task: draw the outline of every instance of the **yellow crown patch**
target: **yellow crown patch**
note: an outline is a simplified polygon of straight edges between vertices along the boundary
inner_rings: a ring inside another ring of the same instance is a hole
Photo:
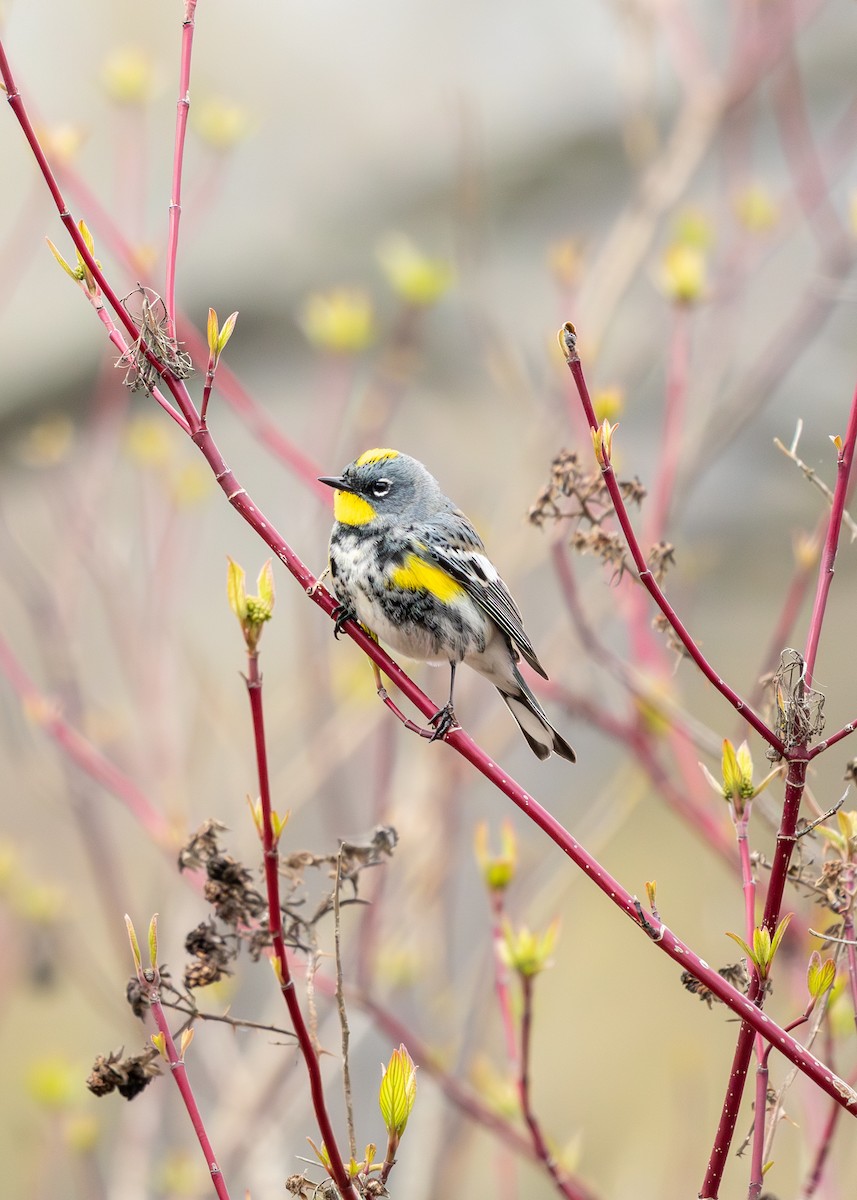
[[[356,465],[360,467],[394,458],[399,456],[399,452],[393,449],[385,448],[376,448],[364,452],[356,461]]]

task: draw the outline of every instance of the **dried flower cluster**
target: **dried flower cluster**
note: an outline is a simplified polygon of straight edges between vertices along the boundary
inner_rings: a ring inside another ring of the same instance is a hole
[[[806,664],[801,654],[793,649],[787,648],[781,654],[779,666],[773,677],[774,728],[788,750],[817,738],[823,730],[825,721],[823,711],[825,696],[810,687],[806,679]]]
[[[683,971],[680,977],[682,985],[685,989],[705,1003],[711,1008],[714,1003],[722,1003],[719,997],[706,985],[697,979],[688,971]],[[746,994],[749,984],[749,976],[743,960],[718,969],[718,974],[727,982]]]
[[[184,970],[183,981],[187,990],[206,986],[229,974],[243,944],[255,962],[270,942],[266,901],[253,885],[253,873],[221,848],[220,837],[227,827],[215,819],[208,819],[191,837],[179,853],[179,868],[205,871],[207,877],[203,893],[213,910],[213,917],[197,926],[186,938],[185,947],[192,958]],[[315,944],[314,925],[334,908],[333,888],[325,891],[314,908],[306,913],[306,870],[327,868],[328,879],[348,882],[352,889],[351,904],[357,898],[359,874],[393,854],[398,838],[394,828],[381,825],[365,837],[342,841],[338,853],[318,854],[302,849],[280,859],[280,870],[285,882],[282,907],[285,942],[294,949],[309,952]]]
[[[161,374],[167,372],[177,379],[187,379],[193,370],[192,361],[188,353],[180,349],[179,344],[171,333],[171,326],[164,301],[150,289],[139,286],[121,302],[139,331],[137,341],[121,356],[116,365],[125,369],[123,383],[133,392],[141,390],[151,392]]]
[[[210,985],[231,974],[230,965],[235,956],[235,938],[231,939],[218,933],[213,918],[201,923],[194,929],[189,932],[185,940],[185,949],[192,957],[185,967],[182,980],[186,989],[192,990]]]
[[[158,974],[163,1004],[187,1018],[181,1029],[187,1030],[197,1019],[213,1019],[250,1027],[254,1023],[200,1011],[191,993],[232,974],[233,964],[244,946],[256,962],[270,942],[266,901],[252,885],[254,873],[223,850],[220,839],[227,827],[214,818],[206,820],[179,851],[178,869],[204,871],[207,876],[203,892],[214,913],[186,934],[185,949],[191,957],[182,974],[183,991],[172,984],[168,968],[159,965]],[[333,910],[336,881],[349,883],[353,894],[341,904],[357,901],[359,876],[364,869],[378,865],[393,854],[399,837],[392,826],[378,826],[365,836],[342,841],[336,853],[321,855],[299,850],[281,861],[281,872],[286,882],[286,897],[282,902],[285,942],[295,950],[316,953],[315,923]],[[115,1091],[132,1100],[158,1072],[157,1050],[147,1049],[141,1054],[123,1059],[121,1050],[97,1056],[86,1085],[98,1097]],[[308,914],[300,911],[306,900],[306,869],[327,868],[327,877],[334,882]],[[125,994],[135,1016],[144,1021],[151,1006],[137,975],[129,980]],[[257,1026],[284,1035],[285,1031],[269,1026]]]
[[[99,1055],[96,1059],[91,1072],[86,1081],[87,1088],[95,1095],[100,1097],[116,1091],[127,1100],[135,1098],[154,1078],[161,1074],[157,1062],[158,1050],[150,1049],[138,1055],[123,1058],[123,1049],[119,1049],[106,1056]]]
[[[573,525],[569,545],[577,554],[594,556],[613,569],[614,581],[618,581],[628,569],[635,575],[625,539],[620,531],[607,526],[614,512],[601,467],[585,468],[577,451],[561,450],[551,463],[551,478],[529,510],[528,520],[540,528],[550,521],[557,522],[566,521]],[[675,549],[671,543],[660,541],[650,548],[647,562],[658,585],[662,583],[667,571],[675,563]],[[647,491],[635,476],[632,480],[616,480],[626,504],[641,507]],[[653,627],[664,634],[671,648],[685,656],[687,651],[663,616],[658,613],[653,620]]]
[[[594,555],[613,568],[619,578],[630,565],[626,543],[620,532],[606,527],[607,521],[614,511],[600,468],[584,466],[578,452],[562,450],[555,457],[551,465],[551,478],[529,510],[528,519],[540,528],[550,521],[568,521],[574,526],[570,544],[578,553]],[[624,500],[630,505],[640,506],[647,492],[638,478],[618,481]],[[663,542],[652,551],[651,566],[655,576],[661,579],[666,568],[673,560],[673,547]]]

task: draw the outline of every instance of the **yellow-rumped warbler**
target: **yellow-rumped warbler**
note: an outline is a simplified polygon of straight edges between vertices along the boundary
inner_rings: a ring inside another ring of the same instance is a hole
[[[391,449],[372,449],[347,466],[341,476],[321,477],[321,481],[336,489],[329,555],[333,590],[343,609],[336,626],[348,617],[354,617],[395,650],[411,658],[433,662],[448,661],[451,669],[449,702],[433,718],[439,735],[454,723],[453,696],[456,664],[463,661],[478,671],[497,687],[534,753],[543,760],[553,751],[574,763],[576,755],[553,727],[516,666],[521,655],[538,674],[548,678],[523,627],[521,615],[508,589],[485,554],[482,541],[464,514],[445,496],[436,480],[419,461]]]

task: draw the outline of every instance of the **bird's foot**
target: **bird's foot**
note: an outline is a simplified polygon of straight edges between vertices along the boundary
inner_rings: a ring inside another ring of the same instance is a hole
[[[428,724],[434,728],[431,736],[428,740],[435,741],[444,738],[451,729],[459,726],[451,702],[450,702],[440,709],[429,719]]]
[[[340,604],[334,610],[334,636],[338,641],[344,625],[348,620],[356,620],[356,614],[348,605]]]

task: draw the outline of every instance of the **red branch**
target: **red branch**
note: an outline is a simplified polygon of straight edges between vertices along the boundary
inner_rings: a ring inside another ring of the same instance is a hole
[[[166,260],[165,296],[164,300],[170,336],[175,336],[175,281],[181,213],[181,196],[184,150],[190,102],[189,91],[192,53],[195,24],[195,11],[197,0],[185,0],[185,14],[183,24],[179,92],[177,107],[171,199],[169,209],[169,224]]]
[[[533,1109],[530,1096],[531,1032],[532,1028],[534,976],[523,974],[521,978],[523,994],[523,1009],[521,1019],[521,1048],[518,1087],[522,1112],[531,1137],[536,1155],[545,1166],[560,1194],[570,1200],[584,1200],[584,1194],[578,1188],[574,1180],[561,1170],[546,1141],[539,1121]]]
[[[819,568],[816,596],[811,616],[804,659],[808,679],[814,669],[827,601],[831,585],[857,436],[857,390],[854,391],[845,442],[838,449],[837,476],[826,538]],[[804,744],[793,749],[786,783],[784,804],[765,905],[764,924],[773,935],[779,920],[784,890],[795,842],[795,837],[809,758],[813,756]],[[753,1033],[745,1023],[739,1033],[719,1124],[700,1196],[706,1200],[717,1197],[728,1152],[732,1141],[753,1046]],[[764,1001],[758,979],[754,977],[748,996],[760,1005]],[[816,753],[844,735],[838,735],[814,749]]]
[[[163,1036],[167,1062],[206,1160],[207,1167],[217,1194],[220,1200],[230,1200],[227,1186],[210,1141],[188,1077],[184,1060],[177,1050],[164,1013],[156,986],[149,993],[152,1014],[160,1032]]]
[[[857,438],[857,391],[855,389],[845,440],[838,445],[837,474],[827,532],[821,558],[816,593],[804,656],[808,683],[812,680],[823,623],[826,605],[833,579],[835,564]]]
[[[605,445],[598,457],[616,514],[640,578],[697,666],[742,716],[781,755],[789,761],[784,804],[766,900],[763,922],[773,936],[779,919],[805,783],[808,756],[806,743],[788,749],[758,715],[715,673],[679,619],[653,577],[637,541]],[[827,598],[830,588],[857,433],[857,395],[855,391],[845,442],[839,446],[838,473],[805,655],[808,675],[813,670]],[[757,1023],[745,1020],[740,1029],[718,1128],[700,1196],[708,1200],[717,1197],[726,1159],[731,1145],[746,1080],[755,1033],[771,1041]],[[587,418],[593,432],[599,431],[577,350],[575,328],[569,322],[560,333],[569,365]],[[746,1000],[760,1017],[765,992],[757,975],[753,976]]]
[[[279,983],[307,1070],[313,1106],[332,1175],[342,1197],[358,1200],[341,1157],[326,1104],[317,1051],[304,1019],[289,966],[283,934],[279,884],[279,858],[277,842],[272,823],[272,812],[262,698],[262,680],[258,668],[257,652],[251,651],[246,682],[252,717],[260,796],[265,879],[268,904],[268,915],[274,955],[277,963]]]
[[[613,469],[608,458],[602,468],[605,483],[641,582],[650,594],[692,659],[703,674],[753,728],[781,755],[785,749],[781,741],[762,719],[719,675],[704,657],[656,581],[639,545]],[[575,347],[576,335],[573,327],[568,322],[562,332],[569,367],[575,382],[590,427],[594,432],[599,428],[580,361]]]

